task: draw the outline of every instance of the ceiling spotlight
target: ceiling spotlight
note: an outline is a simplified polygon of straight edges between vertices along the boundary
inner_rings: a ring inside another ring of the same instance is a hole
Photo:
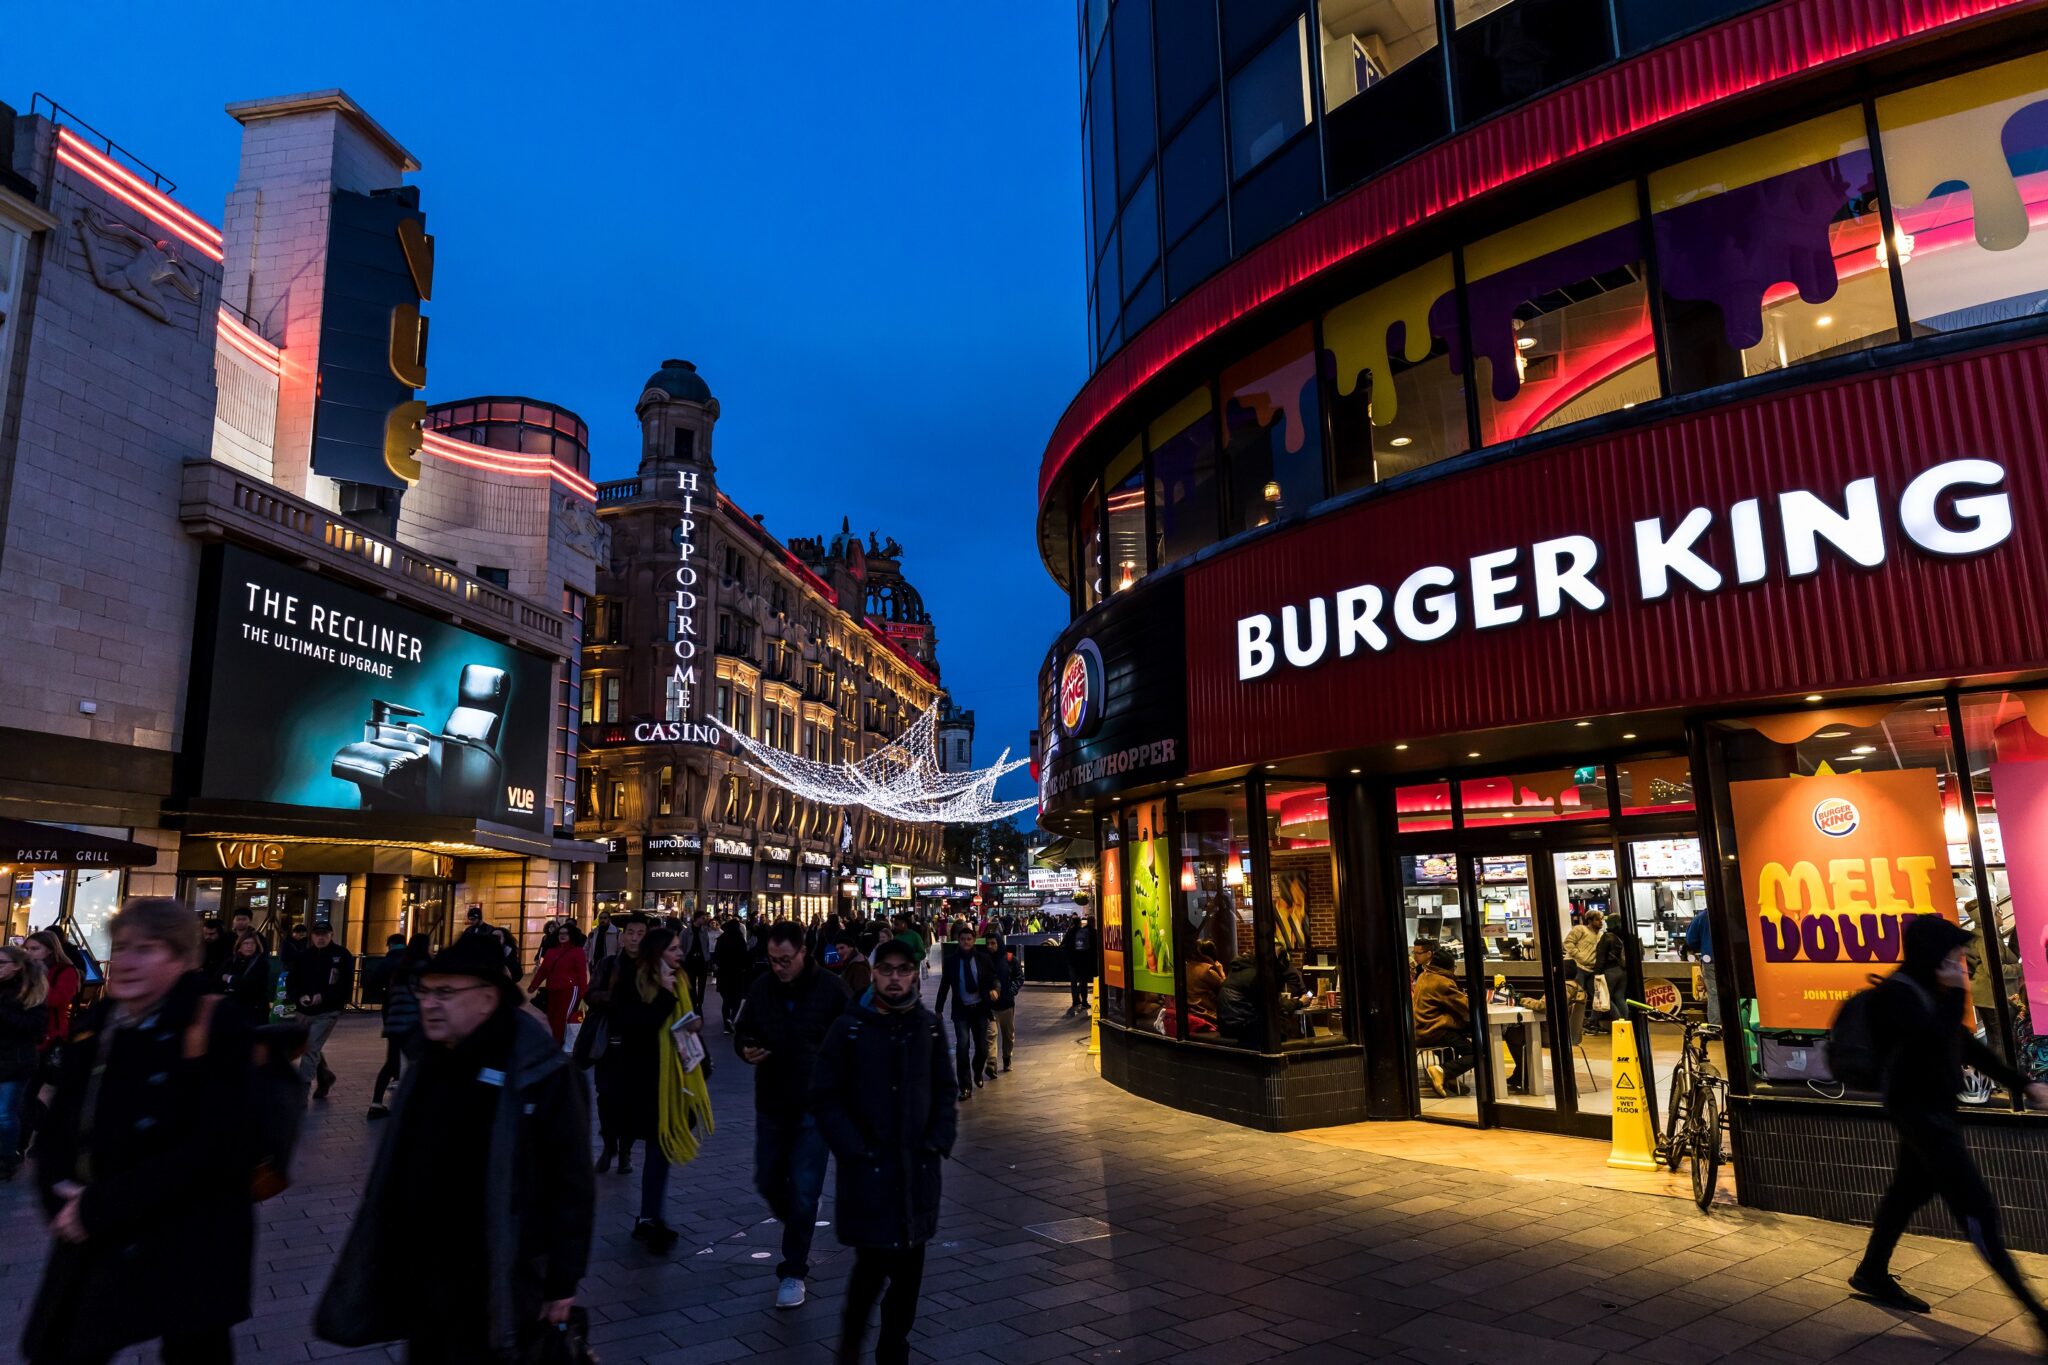
[[[1405,436],[1392,438],[1390,445],[1394,448],[1404,448],[1412,444],[1413,438]]]
[[[1470,759],[1476,759],[1482,756],[1479,751],[1469,751],[1467,757]]]
[[[1525,335],[1517,338],[1516,343],[1517,348],[1524,351],[1532,349],[1537,345],[1537,339],[1532,336]]]
[[[1837,729],[1819,732],[1814,738],[1821,739],[1836,739],[1848,737],[1850,733],[1848,730]]]
[[[1620,737],[1624,740],[1635,740],[1638,736],[1633,732],[1626,732]]]
[[[1834,321],[1832,315],[1823,314],[1815,318],[1814,325],[1818,328],[1825,328],[1831,326]]]
[[[1589,728],[1592,723],[1588,720],[1582,720],[1577,722],[1575,728]]]
[[[1863,756],[1877,752],[1876,746],[1870,745],[1860,745],[1854,747],[1851,751],[1852,755]]]
[[[1362,769],[1355,767],[1348,770],[1351,775],[1358,775],[1362,773]]]
[[[1804,700],[1810,703],[1816,703],[1821,702],[1825,698],[1820,694],[1808,694]]]
[[[1394,746],[1396,751],[1406,751],[1410,746],[1406,743],[1399,743]]]

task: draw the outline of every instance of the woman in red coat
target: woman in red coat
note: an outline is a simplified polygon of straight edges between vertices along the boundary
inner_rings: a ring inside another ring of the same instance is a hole
[[[557,1044],[564,1042],[567,1023],[580,1006],[589,984],[588,964],[583,945],[585,938],[579,927],[565,922],[556,928],[553,943],[547,946],[531,980],[531,990],[545,990],[549,1023]]]

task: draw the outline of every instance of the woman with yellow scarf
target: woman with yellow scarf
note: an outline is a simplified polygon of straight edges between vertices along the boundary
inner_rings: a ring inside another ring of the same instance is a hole
[[[696,1036],[702,1028],[682,968],[683,948],[673,931],[658,927],[647,934],[637,955],[631,979],[615,987],[609,1011],[609,1044],[614,1081],[620,1088],[621,1140],[646,1139],[646,1157],[642,1170],[640,1211],[631,1235],[655,1254],[667,1254],[678,1236],[663,1220],[663,1203],[671,1165],[689,1162],[697,1153],[700,1139],[713,1131],[713,1121],[703,1049]]]

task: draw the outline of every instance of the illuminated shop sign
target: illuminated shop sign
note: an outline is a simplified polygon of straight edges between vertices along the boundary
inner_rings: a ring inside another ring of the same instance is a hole
[[[919,874],[912,877],[911,882],[915,888],[942,887],[948,885],[948,878],[943,875]]]
[[[765,843],[760,846],[760,852],[763,859],[768,861],[785,863],[792,862],[793,852],[789,847]]]
[[[711,739],[657,736],[670,742],[685,742],[720,747],[716,726],[691,725],[699,679],[696,666],[699,574],[695,564],[698,554],[694,501],[700,486],[697,470],[680,470],[676,489],[684,507],[673,534],[678,556],[674,576],[675,639],[668,647],[671,657],[668,686],[670,714],[662,729],[695,732],[710,731]]]
[[[831,862],[830,856],[823,852],[811,850],[802,850],[801,855],[801,861],[805,866],[820,867],[831,867]]]
[[[232,544],[209,552],[188,733],[198,739],[198,794],[201,798],[484,820],[539,831],[544,827],[552,667],[550,661]]]
[[[714,836],[712,840],[712,852],[717,856],[733,858],[750,859],[753,855],[753,847],[745,841],[721,836]]]
[[[1464,627],[1485,631],[1559,616],[1570,609],[1597,614],[1623,591],[1645,604],[1668,598],[1681,584],[1702,596],[1763,582],[1776,566],[1792,580],[1818,574],[1823,542],[1851,563],[1873,569],[1886,563],[1888,522],[1924,553],[1949,559],[1980,555],[2007,541],[2014,526],[2004,467],[1985,459],[1959,459],[1936,464],[1908,482],[1895,507],[1881,502],[1874,477],[1851,481],[1834,501],[1804,489],[1784,492],[1771,501],[1745,498],[1718,516],[1710,507],[1695,507],[1671,523],[1656,515],[1634,521],[1626,574],[1618,577],[1604,567],[1613,550],[1586,535],[1568,535],[1472,556],[1461,565],[1420,565],[1397,584],[1360,583],[1277,610],[1240,616],[1236,622],[1236,675],[1240,683],[1260,679],[1280,668],[1310,669],[1331,659],[1386,652],[1398,641],[1427,645]],[[1703,538],[1724,520],[1733,556],[1717,558]]]
[[[727,748],[725,735],[713,724],[681,721],[669,722],[648,721],[635,724],[632,737],[636,743],[668,743],[710,748]]]
[[[702,836],[698,834],[676,834],[648,837],[643,844],[645,856],[651,859],[665,859],[693,857],[701,853],[703,846]]]
[[[332,196],[319,342],[312,458],[314,471],[339,480],[402,489],[419,480],[424,404],[413,395],[425,385],[428,323],[419,306],[432,295],[435,238],[425,232],[416,187],[367,194],[337,189]]]

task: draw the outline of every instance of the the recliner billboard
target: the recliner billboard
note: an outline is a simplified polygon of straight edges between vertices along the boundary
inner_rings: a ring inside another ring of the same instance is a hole
[[[319,575],[289,566],[232,544],[211,552],[201,605],[192,715],[203,718],[198,778],[196,795],[205,799],[480,820],[544,831],[551,680],[550,661]]]

